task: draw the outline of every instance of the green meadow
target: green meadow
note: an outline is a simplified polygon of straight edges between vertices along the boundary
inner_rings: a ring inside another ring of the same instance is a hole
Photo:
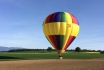
[[[58,55],[57,52],[53,51],[52,52],[42,51],[23,51],[19,52],[0,52],[0,61],[11,60],[31,60],[44,59],[58,59]],[[63,53],[62,54],[63,59],[88,59],[99,58],[104,57],[104,54],[96,53],[91,53],[79,52],[81,53],[73,52],[68,52],[70,51]]]

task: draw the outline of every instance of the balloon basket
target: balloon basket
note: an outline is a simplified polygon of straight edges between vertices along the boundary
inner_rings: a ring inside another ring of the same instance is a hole
[[[63,59],[63,57],[61,56],[59,56],[59,59]]]

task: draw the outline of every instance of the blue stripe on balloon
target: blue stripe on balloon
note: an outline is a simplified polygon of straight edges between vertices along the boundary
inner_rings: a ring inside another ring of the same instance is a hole
[[[58,48],[59,51],[61,49],[60,44],[60,35],[56,35],[56,40]]]
[[[61,20],[61,12],[57,12],[54,19],[54,22],[60,22]]]

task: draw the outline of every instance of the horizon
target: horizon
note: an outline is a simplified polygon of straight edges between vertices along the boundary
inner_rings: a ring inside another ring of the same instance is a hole
[[[23,47],[6,47],[6,46],[0,46],[0,48],[11,48],[12,49],[12,48],[17,48],[17,49],[15,49],[15,50],[18,50],[18,49],[41,49],[42,50],[42,49],[47,49],[48,47],[47,48],[23,48]],[[94,49],[87,49],[85,48],[85,49],[81,49],[81,47],[80,48],[81,50],[89,50],[90,51],[90,50],[93,51]],[[74,49],[66,49],[66,50],[75,50],[75,48]],[[57,52],[55,48],[51,47],[54,50]],[[99,50],[95,50],[95,51],[99,51]],[[104,51],[104,50],[100,50],[100,51]],[[2,51],[2,49],[0,49]],[[14,49],[13,49],[14,50]]]

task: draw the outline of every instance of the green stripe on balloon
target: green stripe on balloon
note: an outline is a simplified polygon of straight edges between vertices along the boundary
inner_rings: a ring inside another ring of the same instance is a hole
[[[59,17],[61,17],[61,21],[59,22],[66,22],[66,16],[64,12],[61,12],[61,16]]]
[[[62,50],[64,42],[65,35],[60,35],[60,50]]]

